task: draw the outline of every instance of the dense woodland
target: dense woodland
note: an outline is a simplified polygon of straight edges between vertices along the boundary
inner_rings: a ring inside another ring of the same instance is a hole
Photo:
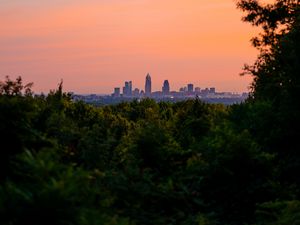
[[[21,77],[12,81],[8,76],[0,85],[0,136],[1,140],[0,175],[0,224],[7,225],[77,225],[104,225],[154,224],[169,225],[173,224],[192,225],[285,225],[300,224],[300,100],[300,14],[299,1],[278,0],[272,5],[261,5],[255,0],[243,0],[238,2],[238,8],[246,13],[244,21],[263,28],[261,34],[252,40],[254,47],[259,48],[260,54],[254,65],[246,65],[243,73],[253,75],[252,94],[244,103],[230,106],[203,103],[198,99],[176,103],[156,102],[150,99],[102,107],[96,107],[80,102],[74,102],[71,95],[63,91],[62,84],[45,96],[35,96],[31,90],[32,84],[23,85]]]

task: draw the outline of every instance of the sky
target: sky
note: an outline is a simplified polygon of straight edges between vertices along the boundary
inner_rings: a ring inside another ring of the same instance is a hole
[[[234,0],[76,0],[0,0],[0,81],[7,75],[14,78],[20,75],[25,82],[34,82],[34,91],[47,93],[51,89],[55,89],[62,78],[65,90],[83,94],[91,93],[104,94],[112,93],[114,87],[123,87],[125,80],[132,80],[134,88],[144,89],[145,77],[147,73],[151,73],[153,89],[160,91],[164,80],[168,79],[172,90],[177,90],[188,83],[192,83],[202,88],[215,86],[218,91],[247,92],[252,78],[239,76],[245,63],[253,63],[258,53],[251,45],[250,39],[258,33],[257,29],[241,21],[242,13],[236,7]]]

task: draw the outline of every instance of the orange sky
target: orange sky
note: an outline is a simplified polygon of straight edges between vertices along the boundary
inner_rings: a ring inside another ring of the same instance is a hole
[[[125,80],[133,80],[133,87],[144,88],[145,75],[149,72],[152,77],[152,82],[155,90],[160,90],[164,79],[169,79],[172,91],[191,82],[196,86],[205,87],[215,86],[217,90],[239,92],[246,91],[252,78],[238,76],[244,63],[252,63],[256,57],[257,51],[251,47],[250,38],[256,34],[258,30],[240,21],[242,13],[237,10],[233,0],[212,0],[208,1],[190,0],[58,0],[0,0],[0,80],[7,74],[14,78],[19,74],[27,81],[34,81],[36,92],[46,92],[56,87],[62,77],[66,91],[73,91],[77,93],[111,93],[114,87],[121,87]]]

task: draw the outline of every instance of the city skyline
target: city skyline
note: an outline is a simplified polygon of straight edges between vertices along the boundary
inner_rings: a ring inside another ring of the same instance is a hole
[[[144,89],[141,89],[133,85],[133,81],[125,81],[123,86],[113,87],[114,92],[110,96],[119,98],[120,97],[151,97],[155,96],[158,97],[169,96],[169,97],[175,94],[175,95],[179,93],[184,93],[185,96],[192,95],[202,94],[203,96],[207,96],[207,94],[212,94],[216,95],[217,91],[216,87],[212,86],[211,87],[203,86],[202,87],[196,86],[192,83],[188,83],[185,85],[180,87],[178,90],[172,89],[170,83],[168,79],[164,80],[164,81],[160,90],[153,90],[152,87],[152,83],[151,74],[149,73],[148,72],[145,78],[145,84]],[[236,92],[218,92],[224,94],[224,93],[237,94],[242,94],[244,95],[249,93],[247,92],[238,93]],[[122,94],[121,92],[122,89]]]
[[[144,71],[151,71],[153,80],[153,89],[160,89],[165,77],[172,81],[172,88],[177,89],[184,83],[192,82],[197,86],[214,86],[221,90],[239,92],[247,91],[252,78],[239,76],[244,63],[252,63],[256,57],[257,51],[251,47],[249,40],[259,32],[241,21],[242,13],[236,9],[235,2],[226,0],[213,0],[208,2],[169,0],[164,1],[154,0],[138,1],[134,0],[98,1],[92,0],[82,1],[56,0],[52,1],[46,0],[42,2],[34,0],[22,1],[18,0],[14,1],[1,0],[0,19],[4,22],[0,24],[0,79],[3,80],[8,74],[12,79],[21,75],[25,82],[34,82],[34,92],[46,92],[55,88],[62,78],[65,90],[80,93],[110,93],[112,88],[127,79],[134,80],[137,87],[142,88],[144,84]]]
[[[161,90],[152,90],[152,78],[149,72],[145,77],[145,84],[144,89],[139,89],[133,85],[133,81],[129,80],[125,81],[123,87],[114,87],[113,91],[110,95],[106,95],[102,96],[97,94],[81,95],[76,93],[72,93],[73,100],[78,101],[83,101],[92,104],[108,105],[117,103],[135,101],[135,100],[139,101],[145,98],[150,98],[158,102],[162,101],[171,102],[176,102],[185,100],[189,99],[198,98],[206,102],[222,104],[228,105],[238,103],[244,101],[248,97],[249,93],[245,92],[241,93],[225,92],[221,92],[214,87],[200,87],[196,86],[192,83],[188,83],[187,85],[183,86],[178,90],[173,90],[171,89],[169,80],[164,80],[162,85]]]

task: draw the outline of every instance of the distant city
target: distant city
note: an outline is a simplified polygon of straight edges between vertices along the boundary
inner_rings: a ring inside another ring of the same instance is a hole
[[[81,100],[90,103],[100,105],[115,104],[126,101],[139,100],[145,98],[149,98],[153,99],[157,101],[162,101],[175,102],[195,98],[199,98],[206,102],[213,103],[218,103],[229,104],[240,103],[248,97],[248,93],[217,92],[216,87],[207,87],[203,88],[199,87],[194,87],[194,84],[190,83],[176,91],[171,91],[168,79],[163,82],[161,91],[152,91],[152,82],[150,74],[148,73],[145,79],[145,89],[143,90],[136,88],[133,89],[133,85],[132,81],[125,81],[124,85],[122,88],[122,94],[120,87],[115,87],[113,93],[110,95],[105,96],[101,96],[93,94],[89,95],[74,95],[74,100]]]

